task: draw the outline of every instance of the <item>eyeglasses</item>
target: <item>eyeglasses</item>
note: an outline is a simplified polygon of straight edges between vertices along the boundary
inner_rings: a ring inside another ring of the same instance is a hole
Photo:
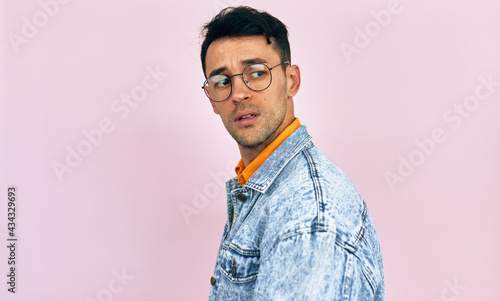
[[[262,91],[268,88],[272,82],[272,75],[271,71],[275,68],[283,64],[290,64],[286,61],[270,68],[264,64],[254,64],[246,67],[241,74],[236,74],[229,76],[220,74],[214,75],[205,80],[203,87],[206,95],[211,101],[217,102],[221,102],[229,98],[232,92],[232,82],[231,78],[236,76],[241,75],[243,81],[248,88],[254,91]]]

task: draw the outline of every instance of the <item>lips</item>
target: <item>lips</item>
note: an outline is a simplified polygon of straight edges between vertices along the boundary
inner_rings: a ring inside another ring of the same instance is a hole
[[[235,115],[234,122],[239,125],[243,126],[247,126],[252,124],[257,120],[260,115],[256,112],[252,110],[245,110],[239,112]]]
[[[256,117],[256,115],[251,114],[249,115],[244,116],[239,119],[240,120],[251,118]]]

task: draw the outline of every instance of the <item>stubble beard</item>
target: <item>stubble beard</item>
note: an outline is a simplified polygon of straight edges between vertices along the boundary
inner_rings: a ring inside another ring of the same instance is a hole
[[[279,110],[273,111],[267,111],[261,112],[258,107],[246,104],[236,108],[232,115],[233,119],[236,112],[247,109],[254,110],[260,113],[259,120],[256,122],[265,122],[260,127],[260,129],[256,129],[254,125],[247,126],[243,131],[237,129],[233,122],[234,119],[224,122],[225,127],[229,133],[238,144],[249,149],[255,149],[272,136],[281,125],[285,118],[287,109],[286,90],[286,82],[279,96],[280,102]]]

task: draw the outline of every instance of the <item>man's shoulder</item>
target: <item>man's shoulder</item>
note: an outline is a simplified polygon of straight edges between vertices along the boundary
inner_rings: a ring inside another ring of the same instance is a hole
[[[305,188],[316,191],[316,197],[329,198],[334,198],[340,201],[347,199],[359,198],[359,194],[353,183],[346,173],[314,145],[308,148],[305,148],[292,159],[282,171],[275,184],[276,187],[281,187],[293,191]],[[322,195],[319,193],[326,193],[328,194]],[[288,183],[288,185],[283,184]]]
[[[324,227],[337,229],[349,233],[355,233],[358,229],[364,210],[364,203],[358,191],[346,173],[315,146],[311,146],[302,150],[288,163],[268,192],[271,199],[270,206],[270,212],[274,212],[282,218],[287,225],[283,224],[284,228],[290,227],[295,228],[299,225],[308,225],[319,228]]]

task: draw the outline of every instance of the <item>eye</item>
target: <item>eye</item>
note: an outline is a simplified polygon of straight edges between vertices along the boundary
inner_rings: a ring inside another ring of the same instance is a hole
[[[224,75],[215,75],[209,78],[215,88],[223,88],[229,86],[231,82],[230,81],[229,77],[228,77]]]
[[[249,66],[245,71],[245,77],[251,80],[252,79],[259,79],[266,76],[268,73],[269,72],[267,67],[263,64],[256,64]]]
[[[266,72],[264,71],[255,71],[251,73],[250,76],[252,78],[258,78],[262,77],[266,75]]]

